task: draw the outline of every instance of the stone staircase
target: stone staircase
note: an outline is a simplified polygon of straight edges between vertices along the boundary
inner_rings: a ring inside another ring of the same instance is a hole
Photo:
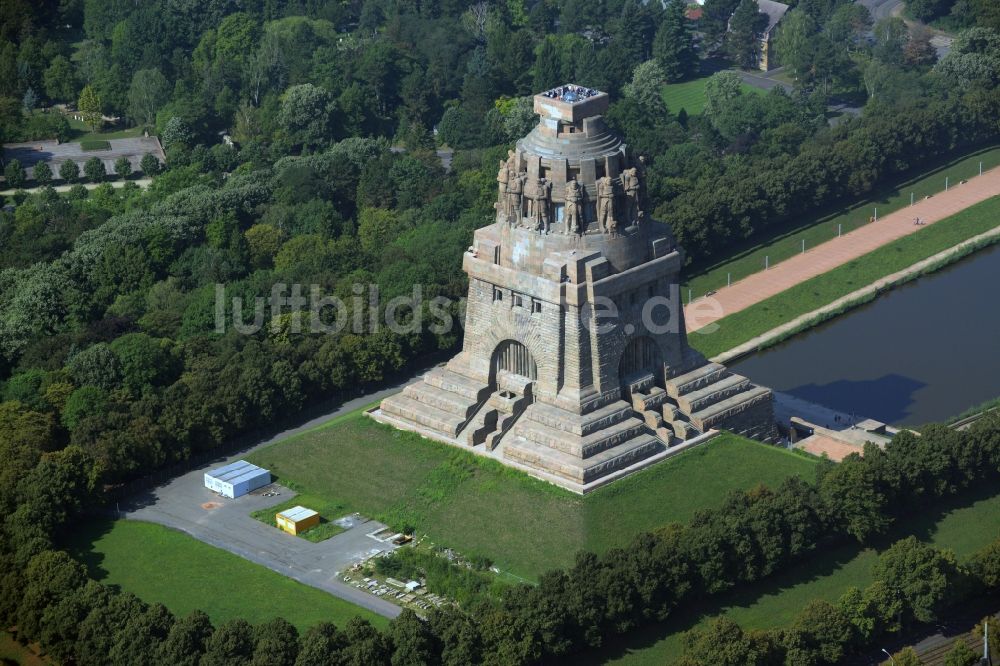
[[[662,442],[650,432],[645,424],[625,401],[618,401],[581,416],[552,405],[535,403],[528,408],[506,439],[503,452],[505,458],[541,472],[553,474],[579,484],[584,484],[653,455],[664,448]]]
[[[670,399],[662,404],[661,411],[664,423],[672,429],[676,437],[683,440],[712,429],[724,429],[767,441],[775,437],[771,390],[754,384],[743,376],[732,373],[720,364],[708,362],[682,375],[666,381],[665,392]]]
[[[485,403],[490,394],[489,388],[445,367],[437,367],[426,373],[421,380],[409,385],[400,393],[384,399],[380,408],[389,416],[416,423],[435,434],[450,439],[458,435]]]
[[[533,384],[525,378],[514,375],[500,377],[498,390],[490,395],[485,404],[476,414],[462,433],[465,442],[471,446],[485,445],[488,450],[493,451],[507,433],[533,401]]]

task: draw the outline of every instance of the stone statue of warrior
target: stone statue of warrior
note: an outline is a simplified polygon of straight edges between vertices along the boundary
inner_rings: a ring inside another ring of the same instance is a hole
[[[498,187],[498,201],[496,205],[498,212],[507,218],[507,190],[510,174],[506,160],[501,160],[497,177]]]
[[[623,171],[622,178],[622,183],[625,194],[626,219],[632,223],[637,223],[639,218],[640,197],[640,181],[637,169],[633,167]]]
[[[512,172],[509,177],[507,187],[507,196],[508,220],[512,226],[516,226],[520,224],[522,220],[522,198],[524,182],[524,177],[516,172]]]
[[[617,227],[617,223],[614,217],[615,181],[607,176],[605,176],[596,180],[598,202],[597,209],[598,224],[601,230],[606,233],[612,233]]]
[[[532,206],[532,215],[534,216],[536,224],[536,230],[544,233],[548,233],[550,224],[550,216],[549,212],[550,204],[550,196],[552,184],[546,178],[538,178],[533,180],[530,195],[526,194],[530,199]]]
[[[581,229],[580,218],[582,210],[583,196],[583,189],[578,180],[574,176],[574,179],[567,182],[564,195],[565,209],[565,233],[569,234],[574,233],[580,233]]]

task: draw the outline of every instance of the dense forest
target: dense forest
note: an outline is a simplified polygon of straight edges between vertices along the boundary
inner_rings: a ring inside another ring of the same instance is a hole
[[[659,94],[664,83],[689,79],[723,58],[739,61],[757,40],[752,30],[726,33],[727,19],[750,0],[707,0],[699,24],[687,21],[684,2],[558,0],[486,2],[199,0],[144,3],[121,0],[5,0],[0,3],[0,140],[19,141],[73,136],[58,104],[79,108],[101,125],[101,115],[160,136],[168,161],[148,189],[76,186],[62,195],[49,186],[12,195],[0,215],[0,566],[0,618],[62,659],[88,663],[172,663],[231,663],[233,655],[270,663],[352,663],[469,663],[489,655],[497,663],[545,662],[667,613],[695,595],[758,578],[811,549],[819,537],[866,539],[891,504],[870,506],[851,494],[822,490],[849,473],[866,493],[877,483],[878,497],[906,497],[880,456],[829,473],[820,484],[741,498],[756,525],[776,524],[789,501],[803,518],[748,571],[735,565],[746,544],[724,541],[747,531],[715,514],[700,517],[683,540],[703,550],[676,551],[677,526],[641,539],[633,557],[581,555],[577,567],[493,604],[421,622],[407,614],[387,636],[360,622],[342,629],[318,626],[294,653],[255,652],[291,644],[288,625],[211,627],[203,615],[182,620],[93,582],[57,548],[60,531],[102,500],[107,489],[217,447],[232,437],[296,413],[310,402],[373,383],[432,351],[453,348],[462,331],[397,333],[370,325],[329,335],[293,334],[286,310],[253,335],[240,334],[230,320],[217,332],[216,284],[246,304],[241,320],[253,319],[253,299],[270,295],[274,284],[307,284],[354,304],[354,285],[377,285],[382,304],[421,285],[423,298],[464,296],[460,258],[475,228],[490,221],[498,158],[533,125],[529,94],[566,81],[606,89],[614,99],[607,118],[648,161],[649,196],[697,265],[723,258],[733,245],[817,207],[864,195],[886,178],[957,149],[1000,136],[1000,15],[990,0],[939,0],[927,16],[964,30],[939,63],[926,35],[895,18],[874,24],[864,9],[846,0],[800,0],[786,18],[776,47],[796,82],[794,93],[746,94],[731,71],[711,77],[704,114],[673,106]],[[995,431],[985,429],[954,444],[946,477],[936,462],[916,480],[938,497],[998,471]],[[828,122],[827,107],[832,99],[855,100],[861,115]],[[995,552],[976,575],[997,584]],[[443,145],[455,150],[447,170],[434,150]],[[770,659],[792,648],[772,637]],[[863,645],[862,635],[850,632],[844,650]],[[607,583],[584,591],[581,580]],[[965,464],[973,453],[984,467]]]

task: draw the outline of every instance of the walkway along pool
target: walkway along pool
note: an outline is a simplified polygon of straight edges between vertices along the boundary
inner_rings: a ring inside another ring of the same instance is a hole
[[[896,289],[873,302],[761,352],[730,365],[732,370],[764,385],[829,407],[900,425],[912,425],[945,420],[973,406],[1000,395],[1000,246],[994,246],[947,268]]]

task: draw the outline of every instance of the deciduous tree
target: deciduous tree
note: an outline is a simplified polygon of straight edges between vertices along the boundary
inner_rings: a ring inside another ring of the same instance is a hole
[[[80,177],[80,169],[73,160],[67,160],[59,165],[59,177],[68,183],[71,183]]]
[[[33,168],[33,178],[36,183],[40,185],[46,185],[50,183],[52,179],[52,171],[47,162],[37,162]]]
[[[6,184],[9,188],[18,189],[22,187],[26,179],[25,171],[18,159],[12,159],[5,165],[4,173]]]
[[[71,102],[77,98],[78,85],[73,67],[70,61],[64,55],[56,55],[43,75],[46,96],[53,100],[63,102]]]
[[[84,120],[91,128],[95,132],[99,130],[103,123],[102,117],[103,115],[102,102],[93,86],[88,84],[82,89],[77,105],[84,118]]]
[[[129,115],[136,124],[152,126],[156,118],[156,114],[169,98],[170,92],[170,85],[159,69],[155,68],[137,70],[132,78],[128,93]]]
[[[906,614],[920,622],[930,622],[936,619],[940,610],[948,603],[955,591],[955,585],[961,580],[961,573],[956,562],[954,554],[949,551],[941,551],[920,542],[915,537],[911,536],[894,544],[881,555],[873,570],[874,579],[882,582],[906,602]]]
[[[98,157],[91,157],[85,162],[83,170],[87,178],[94,183],[99,183],[103,181],[107,174],[105,165],[102,159]]]
[[[160,163],[158,158],[154,155],[150,153],[146,153],[142,158],[140,162],[140,167],[146,177],[151,177],[157,174],[160,169]]]

